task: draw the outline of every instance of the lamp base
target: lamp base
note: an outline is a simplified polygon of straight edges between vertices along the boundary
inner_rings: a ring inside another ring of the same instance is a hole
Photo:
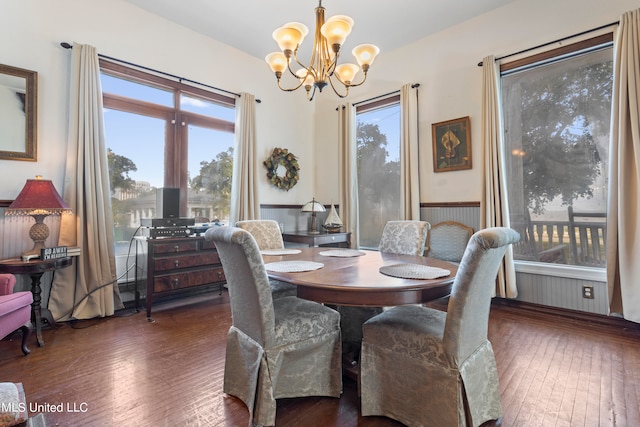
[[[45,248],[45,242],[49,235],[49,229],[47,225],[43,223],[44,218],[48,215],[35,214],[31,216],[33,216],[36,221],[37,222],[31,226],[29,233],[29,237],[33,240],[34,244],[33,248],[31,250],[23,252],[21,255],[23,257],[29,257],[31,258],[40,256],[41,250]]]
[[[312,230],[308,231],[308,234],[320,234],[320,231],[315,230]]]

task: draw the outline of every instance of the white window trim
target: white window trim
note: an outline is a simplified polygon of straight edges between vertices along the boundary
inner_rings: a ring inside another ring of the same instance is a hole
[[[539,263],[535,262],[514,260],[515,272],[539,275],[543,275],[581,280],[597,281],[606,283],[607,277],[605,268],[588,267],[572,265]]]

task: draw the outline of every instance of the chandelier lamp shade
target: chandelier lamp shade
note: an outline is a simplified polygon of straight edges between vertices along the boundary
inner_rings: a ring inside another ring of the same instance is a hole
[[[317,89],[320,93],[329,84],[335,93],[342,98],[348,96],[349,88],[362,85],[366,80],[369,69],[380,49],[376,46],[371,44],[362,44],[355,47],[352,51],[359,65],[349,63],[338,65],[341,47],[350,33],[355,22],[349,17],[344,15],[338,15],[331,17],[325,21],[324,15],[325,11],[320,0],[318,6],[315,10],[316,20],[316,25],[310,63],[306,66],[298,59],[298,49],[309,31],[305,25],[297,22],[288,23],[273,32],[273,36],[282,51],[270,53],[265,59],[275,74],[279,88],[284,91],[294,91],[303,86],[306,91],[308,100],[312,100]],[[290,88],[283,87],[281,81],[283,74],[287,70],[294,77],[297,84]],[[361,68],[362,75],[357,83],[355,79]]]
[[[41,249],[45,248],[45,242],[49,235],[49,228],[43,221],[48,215],[58,215],[71,212],[70,208],[61,197],[50,180],[43,180],[41,176],[37,176],[36,179],[28,179],[24,187],[15,200],[9,206],[6,210],[6,215],[31,215],[35,220],[35,224],[30,228],[29,235],[35,244],[32,249],[23,253],[22,256],[32,255],[39,256]]]

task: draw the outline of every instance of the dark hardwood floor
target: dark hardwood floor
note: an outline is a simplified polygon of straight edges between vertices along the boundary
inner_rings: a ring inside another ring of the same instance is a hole
[[[44,330],[45,347],[38,348],[33,337],[30,341],[31,355],[24,357],[20,350],[20,335],[0,342],[0,381],[22,382],[30,405],[40,406],[33,412],[43,412],[49,426],[247,426],[247,409],[238,399],[222,394],[225,339],[230,322],[230,312],[226,294],[213,293],[156,304],[153,311],[154,322],[148,322],[144,313],[124,310],[109,318],[66,323],[61,328]],[[497,359],[504,416],[500,423],[488,423],[489,426],[640,426],[640,330],[635,324],[623,323],[613,326],[494,304],[491,314],[490,335]],[[278,402],[277,425],[294,427],[333,426],[398,426],[402,425],[384,417],[361,417],[355,383],[345,379],[343,397],[286,399]]]

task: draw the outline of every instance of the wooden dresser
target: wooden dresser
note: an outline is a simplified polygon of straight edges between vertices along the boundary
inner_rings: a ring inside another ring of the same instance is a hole
[[[147,317],[151,319],[151,309],[154,299],[162,296],[180,293],[192,288],[214,284],[218,284],[221,291],[225,280],[224,272],[215,247],[212,241],[206,241],[201,235],[191,237],[167,238],[150,239],[146,238],[136,238],[136,290],[146,289],[146,309]],[[139,306],[139,291],[136,291],[136,306]]]

